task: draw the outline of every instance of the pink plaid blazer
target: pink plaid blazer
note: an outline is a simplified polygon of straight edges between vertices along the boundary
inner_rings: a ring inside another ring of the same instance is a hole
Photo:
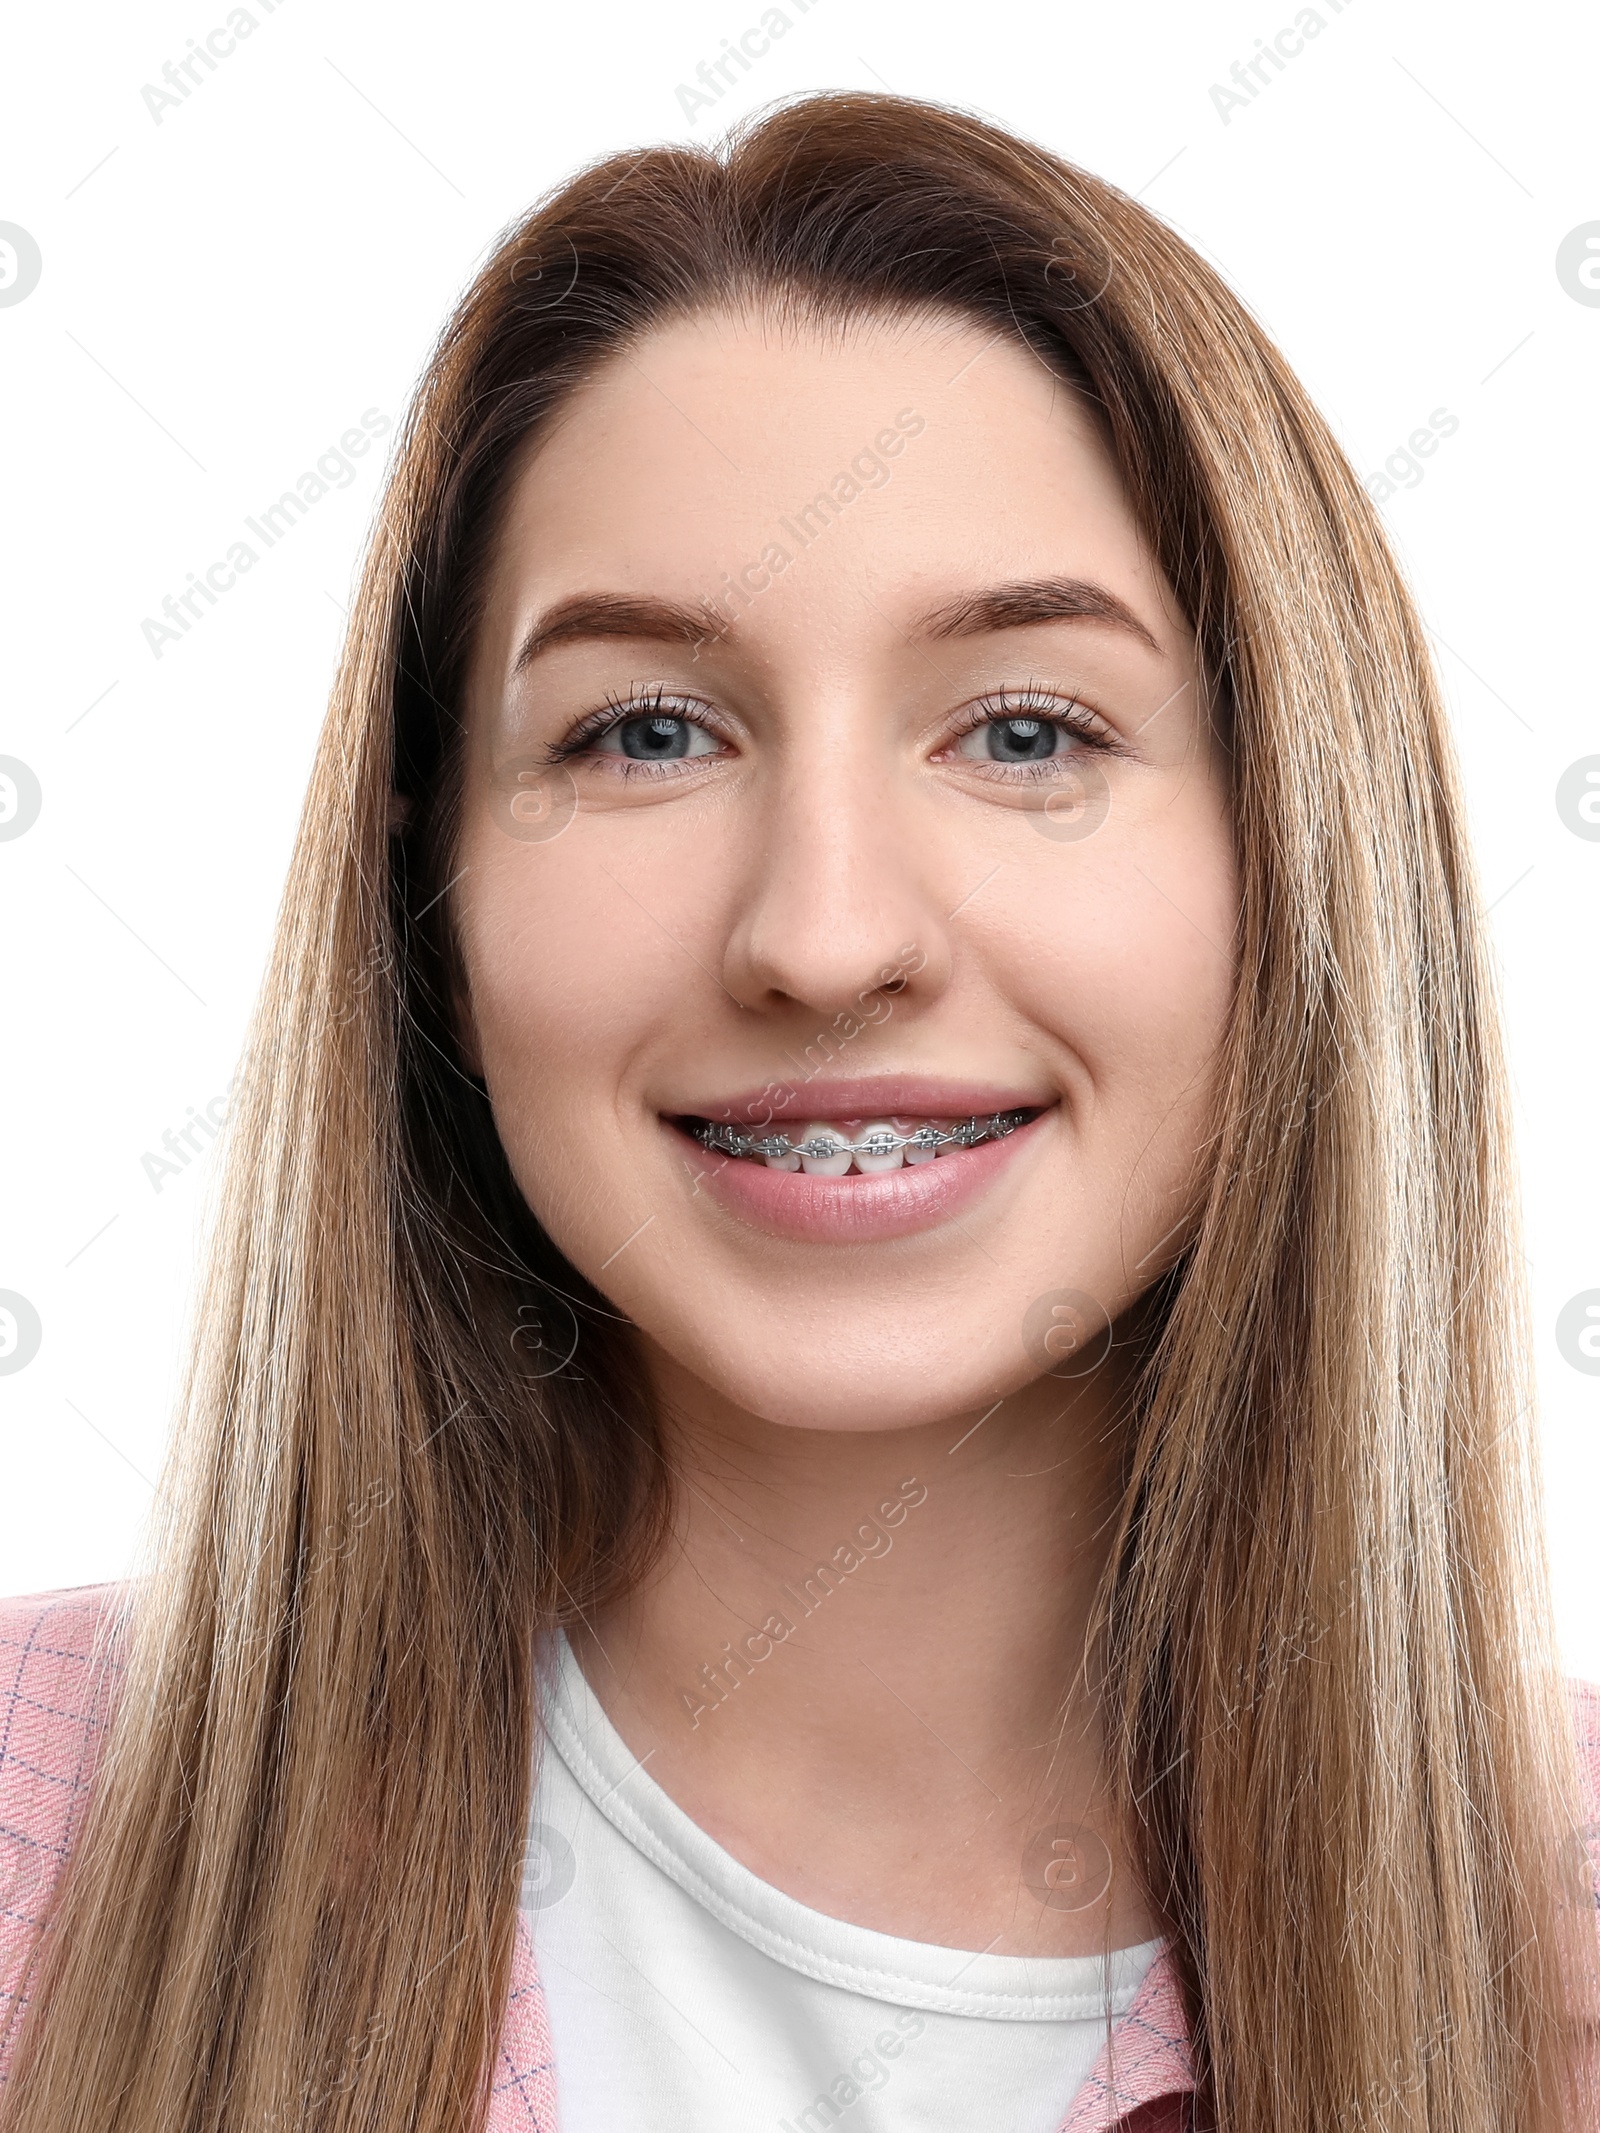
[[[77,1830],[92,1779],[116,1674],[115,1660],[94,1666],[97,1638],[114,1626],[121,1586],[103,1585],[0,1601],[0,2025],[18,1997],[25,1954]],[[1186,2133],[1194,2087],[1184,2013],[1171,1967],[1163,1955],[1153,1964],[1131,2008],[1114,2026],[1112,2042],[1071,2102],[1059,2133]],[[556,2133],[558,2118],[552,2042],[526,1920],[519,1915],[511,1981],[485,2133]],[[1590,1852],[1600,1883],[1600,1686],[1572,1685],[1586,1778]]]

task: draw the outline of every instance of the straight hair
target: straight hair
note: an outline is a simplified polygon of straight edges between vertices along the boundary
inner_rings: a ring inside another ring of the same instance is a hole
[[[1238,2133],[1575,2133],[1600,2121],[1590,2077],[1600,1995],[1573,1729],[1550,1628],[1505,1087],[1490,957],[1446,722],[1422,630],[1367,493],[1275,348],[1214,272],[1150,212],[1110,185],[972,116],[891,96],[820,94],[775,109],[712,150],[660,147],[589,168],[510,229],[463,297],[428,364],[397,445],[317,756],[237,1098],[186,1390],[93,1799],[31,1962],[2,2133],[459,2132],[481,2122],[508,1985],[535,1732],[533,1638],[637,1579],[668,1530],[672,1485],[629,1327],[545,1236],[521,1197],[452,1028],[451,862],[462,776],[462,685],[499,518],[522,454],[576,384],[664,323],[730,306],[821,322],[884,314],[971,321],[1033,351],[1096,410],[1144,533],[1195,630],[1206,690],[1227,718],[1243,915],[1207,1186],[1181,1260],[1137,1319],[1139,1386],[1121,1445],[1126,1484],[1094,1637],[1112,1796],[1127,1815],[1192,2022],[1200,2121]]]

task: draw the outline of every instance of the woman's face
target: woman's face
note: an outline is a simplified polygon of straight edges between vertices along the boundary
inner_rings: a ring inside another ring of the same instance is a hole
[[[656,332],[578,389],[520,467],[498,539],[469,685],[466,802],[452,894],[466,974],[463,1031],[519,1186],[556,1245],[640,1330],[657,1368],[765,1420],[814,1428],[886,1428],[963,1415],[1064,1367],[1169,1264],[1195,1197],[1232,977],[1235,888],[1224,758],[1199,693],[1191,633],[1137,528],[1109,454],[1075,394],[1011,340],[959,322],[869,320],[831,333],[719,312]],[[902,1135],[1014,1111],[1024,1122],[976,1145],[846,1152],[876,1124]],[[809,1156],[715,1153],[695,1137],[695,1121],[811,1144]]]

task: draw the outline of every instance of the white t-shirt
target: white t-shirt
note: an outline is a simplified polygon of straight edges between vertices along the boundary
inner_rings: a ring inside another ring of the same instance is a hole
[[[883,1935],[811,1910],[758,1878],[713,1841],[657,1786],[612,1729],[563,1635],[540,1670],[546,1747],[536,1789],[522,1886],[553,2035],[562,2133],[829,2133],[925,2133],[929,2127],[994,2127],[1008,2133],[1054,2133],[1103,2045],[1111,2020],[1126,2011],[1162,1943],[1156,1940],[1100,1957],[1036,1959],[976,1953]]]

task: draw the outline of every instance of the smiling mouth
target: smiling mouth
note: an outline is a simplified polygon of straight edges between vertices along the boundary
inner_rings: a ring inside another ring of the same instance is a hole
[[[1007,1136],[1042,1114],[1043,1105],[954,1120],[930,1119],[900,1123],[890,1120],[809,1124],[797,1134],[747,1132],[732,1124],[695,1117],[682,1117],[675,1123],[710,1152],[776,1169],[830,1177],[882,1174],[909,1165],[928,1164],[950,1153]]]

